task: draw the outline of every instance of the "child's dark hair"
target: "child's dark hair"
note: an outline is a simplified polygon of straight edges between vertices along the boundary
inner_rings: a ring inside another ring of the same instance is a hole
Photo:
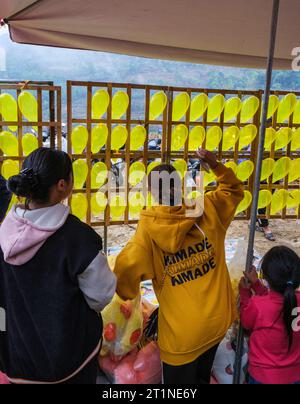
[[[300,258],[294,251],[284,246],[275,247],[268,252],[265,256],[262,263],[262,269],[263,275],[272,290],[284,296],[283,317],[289,341],[289,347],[291,348],[293,340],[293,321],[297,318],[297,314],[293,315],[294,309],[298,307],[298,304],[296,292],[300,285]]]
[[[181,192],[182,188],[182,183],[177,171],[172,165],[168,164],[160,164],[152,170],[148,177],[148,185],[151,192],[158,201],[160,205],[167,205],[174,206],[182,201],[182,196]],[[164,183],[164,181],[169,181],[168,183]],[[162,177],[167,174],[166,178]],[[159,182],[156,180],[159,179]]]
[[[61,180],[70,181],[73,170],[72,169],[72,162],[69,156],[64,152],[47,148],[39,148],[29,155],[25,160],[23,164],[23,168],[20,174],[12,177],[8,180],[7,185],[8,190],[15,194],[16,196],[26,198],[26,205],[27,207],[30,201],[45,203],[49,201],[51,187],[58,183]]]

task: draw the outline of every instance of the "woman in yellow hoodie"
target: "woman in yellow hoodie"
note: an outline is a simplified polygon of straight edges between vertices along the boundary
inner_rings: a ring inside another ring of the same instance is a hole
[[[225,257],[225,238],[227,229],[234,218],[236,209],[243,197],[243,185],[237,178],[232,170],[217,162],[215,155],[205,150],[199,150],[199,158],[213,170],[217,177],[218,189],[205,195],[203,216],[197,217],[188,217],[186,205],[178,206],[168,206],[164,205],[163,196],[160,194],[160,206],[150,208],[142,213],[136,234],[117,258],[115,272],[118,279],[117,293],[124,299],[133,299],[140,293],[140,281],[152,280],[159,303],[158,342],[164,367],[164,384],[209,384],[212,366],[217,349],[236,317],[235,303]],[[175,170],[172,166],[159,166],[155,170],[160,173],[166,169],[170,174]]]

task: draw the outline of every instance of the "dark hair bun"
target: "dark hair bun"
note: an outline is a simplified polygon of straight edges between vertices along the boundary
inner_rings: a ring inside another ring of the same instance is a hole
[[[28,198],[31,196],[32,190],[32,185],[31,180],[27,177],[23,175],[19,174],[19,175],[11,177],[7,182],[7,186],[8,190],[14,194],[19,197],[23,197]]]

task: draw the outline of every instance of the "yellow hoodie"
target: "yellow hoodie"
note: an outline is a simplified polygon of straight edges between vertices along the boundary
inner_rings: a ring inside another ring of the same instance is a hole
[[[232,289],[225,258],[225,238],[226,232],[234,217],[236,209],[243,197],[243,186],[231,170],[220,163],[215,171],[218,183],[218,189],[205,195],[204,215],[199,218],[190,218],[185,215],[186,208],[161,206],[146,210],[142,214],[136,234],[117,258],[115,272],[118,279],[117,293],[124,299],[133,299],[138,295],[141,281],[152,280],[156,294],[160,304],[159,317],[159,343],[162,361],[170,365],[177,366],[190,363],[217,344],[221,342],[236,317],[236,309]],[[205,235],[205,241],[203,235],[196,225],[200,227]]]

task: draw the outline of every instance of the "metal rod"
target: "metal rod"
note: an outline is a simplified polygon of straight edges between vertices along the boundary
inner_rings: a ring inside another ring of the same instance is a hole
[[[273,0],[273,7],[269,54],[266,75],[266,84],[264,96],[263,112],[260,133],[257,164],[256,170],[254,191],[253,196],[253,201],[251,211],[251,219],[246,267],[247,273],[251,270],[253,263],[255,234],[260,185],[261,172],[264,153],[265,136],[268,110],[269,101],[271,88],[273,67],[277,33],[279,13],[280,0]],[[244,340],[244,332],[241,325],[240,326],[236,356],[234,379],[233,384],[240,384],[241,368]]]

